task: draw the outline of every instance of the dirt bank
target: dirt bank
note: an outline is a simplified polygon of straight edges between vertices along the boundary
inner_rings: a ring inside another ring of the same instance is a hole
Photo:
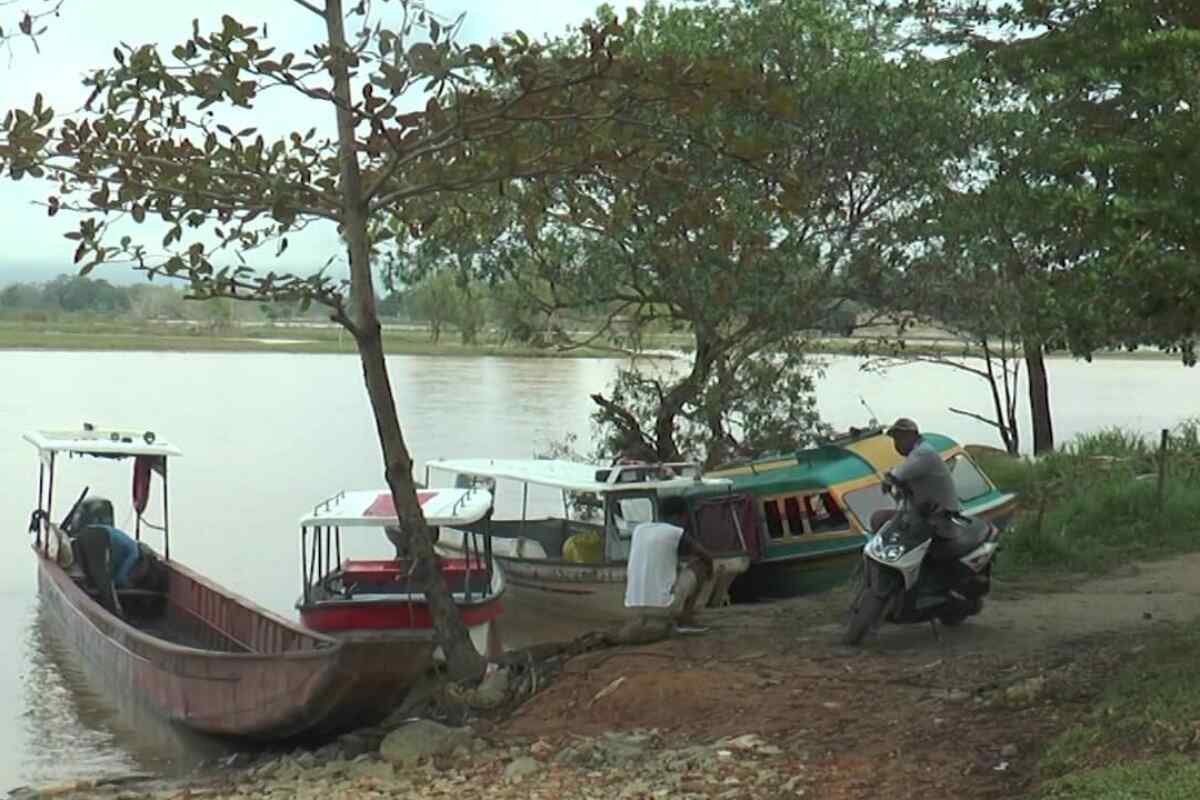
[[[474,722],[470,744],[416,766],[396,767],[373,750],[359,754],[335,753],[276,759],[185,784],[135,782],[120,786],[71,788],[70,796],[82,798],[154,798],[351,797],[450,797],[489,786],[487,797],[793,797],[850,798],[1021,798],[1037,785],[1042,747],[1087,710],[1100,681],[1162,630],[1194,619],[1200,606],[1199,555],[1129,567],[1124,573],[1054,591],[1029,585],[1002,587],[979,618],[935,637],[929,626],[886,627],[859,650],[837,645],[840,594],[711,612],[709,633],[647,645],[589,652],[566,660],[550,685],[504,719]]]

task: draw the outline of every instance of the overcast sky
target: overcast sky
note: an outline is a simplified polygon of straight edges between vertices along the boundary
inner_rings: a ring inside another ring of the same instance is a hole
[[[88,70],[111,64],[113,46],[122,41],[132,45],[157,42],[167,52],[190,35],[192,18],[199,18],[202,30],[219,27],[221,14],[232,8],[243,24],[267,23],[272,42],[282,51],[300,51],[322,37],[322,22],[289,0],[240,0],[236,3],[211,0],[66,0],[61,17],[49,21],[49,29],[40,41],[40,55],[21,40],[0,55],[0,116],[12,107],[29,107],[38,90],[59,113],[79,107],[87,95],[79,80]],[[69,270],[73,246],[61,236],[74,221],[67,215],[49,219],[43,209],[32,204],[48,195],[48,184],[27,179],[19,183],[0,181],[0,284],[16,280],[43,280]],[[428,0],[428,7],[451,19],[467,12],[460,41],[482,43],[519,28],[532,37],[557,34],[591,16],[600,0]],[[278,92],[254,111],[252,124],[267,131],[309,127],[321,121],[302,118],[315,112],[327,116],[321,108]],[[341,250],[332,229],[306,232],[301,239],[293,237],[286,258],[268,266],[304,272]],[[17,15],[13,6],[0,5],[0,27],[14,28]],[[127,268],[109,265],[95,275],[116,280],[128,279]],[[15,8],[37,9],[39,0],[19,0]],[[643,0],[622,0],[616,7],[641,6]],[[375,4],[382,9],[395,8],[395,3]]]

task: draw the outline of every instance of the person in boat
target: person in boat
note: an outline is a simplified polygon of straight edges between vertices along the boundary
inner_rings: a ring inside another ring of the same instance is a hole
[[[151,586],[157,579],[152,552],[121,530],[111,525],[93,523],[82,529],[75,537],[75,549],[78,554],[82,569],[89,582],[96,588],[101,605],[118,614],[123,612],[115,590],[139,588],[158,590],[158,586]]]
[[[912,419],[901,417],[885,432],[892,438],[896,451],[905,458],[901,463],[884,474],[883,487],[889,493],[897,483],[904,484],[912,494],[913,503],[918,509],[933,508],[946,512],[956,513],[961,511],[961,504],[949,469],[939,452],[921,436],[919,426]],[[895,509],[881,509],[873,513],[870,522],[873,531],[877,531],[896,514]]]
[[[685,499],[677,495],[661,498],[659,509],[660,521],[641,522],[633,530],[627,570],[625,605],[634,615],[621,633],[625,641],[646,641],[665,636],[673,622],[678,632],[702,631],[696,616],[704,598],[711,593],[714,574],[713,557],[689,529],[689,515]]]

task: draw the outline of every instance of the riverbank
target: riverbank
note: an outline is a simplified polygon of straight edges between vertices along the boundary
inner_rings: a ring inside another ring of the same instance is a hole
[[[18,798],[74,797],[80,800],[308,798],[450,798],[474,791],[488,798],[814,798],[850,799],[954,797],[1054,800],[1112,800],[1129,797],[1192,798],[1200,788],[1200,773],[1188,759],[1200,754],[1200,689],[1192,679],[1200,638],[1190,630],[1200,608],[1200,555],[1128,566],[1122,573],[1049,594],[1009,586],[998,591],[980,616],[935,638],[926,626],[885,626],[859,650],[836,645],[843,593],[707,612],[708,633],[639,646],[542,650],[536,673],[509,666],[524,703],[446,720],[463,728],[408,720],[414,710],[401,710],[385,727],[359,732],[318,750],[266,755],[251,763],[232,763],[183,781],[163,782],[145,776],[103,785],[74,782],[15,793]]]
[[[182,321],[137,322],[118,319],[67,316],[50,320],[18,321],[0,318],[0,350],[227,352],[263,352],[323,354],[354,354],[354,340],[345,331],[330,323],[233,323],[219,324]],[[631,354],[600,339],[595,345],[565,349],[532,346],[498,338],[487,332],[474,342],[464,344],[456,331],[449,331],[434,342],[426,326],[384,324],[384,347],[387,354],[476,357],[557,358],[626,358]],[[816,355],[844,355],[891,359],[898,351],[878,341],[879,333],[868,332],[848,337],[821,337],[810,340],[810,352]],[[907,340],[903,353],[907,358],[944,358],[981,357],[982,353],[953,340],[933,337]],[[691,343],[687,336],[663,334],[645,336],[643,355],[667,356],[684,354]],[[1120,351],[1094,353],[1096,359],[1177,360],[1179,356],[1154,350]]]

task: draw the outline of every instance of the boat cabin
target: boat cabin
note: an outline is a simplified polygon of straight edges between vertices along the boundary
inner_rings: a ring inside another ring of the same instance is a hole
[[[757,536],[748,499],[731,493],[729,481],[703,479],[699,465],[688,462],[600,466],[562,460],[453,459],[432,461],[426,466],[426,482],[442,475],[459,487],[484,486],[495,492],[500,481],[520,484],[520,515],[488,520],[486,535],[497,540],[497,553],[505,558],[579,564],[623,564],[629,558],[633,529],[640,523],[658,519],[658,498],[670,495],[687,496],[692,516],[692,529],[713,554],[746,553]],[[560,513],[548,512],[547,495],[557,494]],[[531,487],[542,494],[540,508],[531,508]]]
[[[296,605],[306,627],[330,634],[432,632],[433,622],[427,599],[414,573],[416,562],[409,550],[389,489],[362,491],[343,491],[323,501],[301,518],[302,594]],[[468,537],[465,550],[454,558],[439,557],[439,569],[451,595],[482,653],[489,648],[487,625],[502,611],[499,602],[505,580],[491,558],[491,541],[483,535]],[[482,488],[419,489],[417,496],[428,526],[435,532],[441,526],[486,525],[493,506],[492,493]],[[378,551],[372,558],[355,558],[343,553],[343,532],[355,536],[354,549]]]
[[[37,507],[31,518],[29,529],[34,536],[34,546],[44,558],[55,560],[85,591],[113,613],[148,611],[160,614],[166,593],[164,575],[148,575],[135,586],[113,586],[113,572],[118,566],[111,561],[108,534],[94,526],[114,526],[114,505],[109,499],[91,495],[90,487],[85,487],[56,524],[52,519],[63,503],[58,497],[58,470],[65,458],[90,457],[116,461],[132,459],[132,537],[141,545],[144,531],[152,531],[161,536],[163,558],[170,560],[170,539],[167,459],[183,455],[180,450],[151,431],[101,429],[87,423],[79,430],[36,431],[23,436],[38,449],[39,467]],[[161,522],[152,522],[146,517],[152,493],[152,475],[161,476]],[[143,549],[139,560],[148,564],[157,554]]]
[[[718,468],[707,475],[730,479],[737,489],[753,493],[759,504],[767,554],[781,554],[789,549],[810,546],[820,549],[836,549],[842,541],[860,548],[875,510],[895,508],[895,500],[882,491],[881,476],[902,461],[890,438],[877,428],[864,430],[811,448]],[[1015,496],[999,491],[962,447],[947,436],[925,432],[922,437],[941,453],[950,471],[966,514],[984,517],[1003,525],[1013,508]]]

